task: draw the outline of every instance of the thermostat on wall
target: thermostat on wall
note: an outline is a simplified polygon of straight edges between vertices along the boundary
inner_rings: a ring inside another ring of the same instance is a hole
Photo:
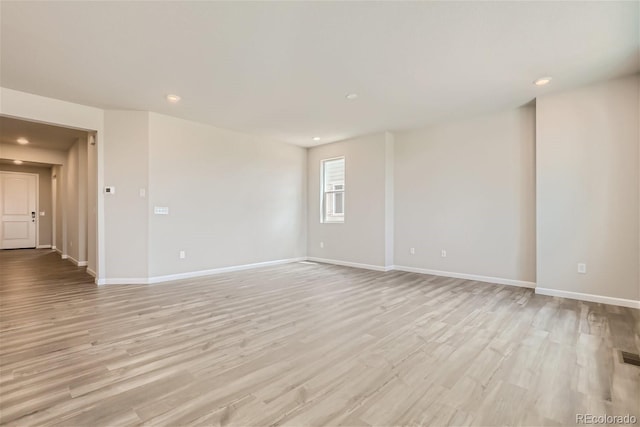
[[[115,192],[115,187],[111,186],[106,186],[104,190],[105,194],[114,194]]]

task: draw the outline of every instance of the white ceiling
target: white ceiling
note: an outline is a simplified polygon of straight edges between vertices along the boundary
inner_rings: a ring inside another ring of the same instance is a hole
[[[32,147],[66,151],[73,145],[78,138],[87,136],[87,132],[79,130],[28,121],[7,117],[0,116],[0,143],[12,144],[19,145],[17,139],[22,137],[29,140],[29,144],[25,145],[26,148]]]
[[[640,71],[640,2],[164,2],[5,2],[1,3],[1,86],[103,108],[150,110],[307,146],[317,144],[311,137],[320,136],[323,143],[371,132],[421,127],[440,121],[526,104],[541,92],[556,91]],[[531,84],[535,78],[548,75],[554,78],[550,86],[540,89]],[[183,97],[178,105],[169,105],[163,97],[170,92]],[[355,92],[360,98],[349,102],[344,95]]]

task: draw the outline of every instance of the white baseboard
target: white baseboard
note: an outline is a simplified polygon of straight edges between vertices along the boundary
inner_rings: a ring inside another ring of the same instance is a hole
[[[478,275],[473,274],[459,273],[411,267],[401,266],[393,266],[393,269],[399,271],[409,272],[432,275],[470,280],[498,284],[529,288],[536,288],[536,283],[532,282],[510,279]]]
[[[150,277],[147,282],[151,284],[176,280],[212,275],[230,272],[239,271],[288,263],[296,262],[304,260],[304,256],[299,258],[295,258],[278,260],[255,263],[204,270],[160,276]]]
[[[40,245],[36,246],[36,249],[50,249],[53,247],[50,245]]]
[[[149,284],[148,278],[112,278],[110,279],[96,279],[96,285],[124,285],[129,284],[133,285],[144,284]]]
[[[63,254],[60,248],[54,247],[53,249],[58,253],[60,254],[62,260],[63,259],[67,259],[68,257],[68,255],[67,254]]]
[[[306,259],[304,256],[297,258],[292,258],[241,265],[189,272],[145,278],[113,278],[101,279],[96,282],[99,285],[122,284],[153,284],[177,280],[206,276],[238,271],[283,264],[302,261]]]
[[[97,277],[97,276],[96,272],[88,267],[87,266],[86,272],[95,278]]]
[[[52,247],[51,245],[51,249],[56,250],[57,250],[57,248],[54,244]]]
[[[393,270],[469,280],[535,289],[535,294],[546,295],[627,307],[640,309],[640,301],[565,291],[537,287],[535,282],[524,281],[494,277],[434,270],[403,266],[381,266],[344,261],[312,257],[293,258],[218,268],[145,278],[119,278],[95,279],[96,285],[147,284],[153,284],[177,280],[199,277],[290,263],[303,261],[307,260],[317,262],[384,272]],[[95,277],[96,273],[88,268],[87,272]],[[77,265],[86,265],[86,261],[81,263]],[[69,257],[75,264],[77,261]],[[64,260],[68,255],[62,255]]]
[[[72,263],[79,267],[87,266],[88,265],[88,261],[79,261],[74,258],[71,256],[67,255],[63,255],[62,258],[70,260]]]
[[[389,266],[389,267],[374,265],[345,261],[312,257],[306,257],[306,260],[316,262],[337,265],[358,268],[384,272],[392,270],[394,266]]]
[[[536,287],[535,294],[551,296],[586,301],[626,307],[640,309],[640,301],[598,295],[559,290],[555,289],[543,288]]]

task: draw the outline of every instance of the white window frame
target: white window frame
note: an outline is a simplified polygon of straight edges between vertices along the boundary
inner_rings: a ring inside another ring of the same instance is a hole
[[[345,214],[346,196],[345,192],[346,186],[346,160],[344,156],[329,158],[320,160],[320,222],[324,224],[341,224],[345,222]],[[325,163],[337,160],[344,160],[344,173],[345,177],[342,186],[343,188],[340,190],[326,191],[325,186]],[[334,205],[335,207],[335,195],[339,193],[343,194],[342,205],[342,215],[336,215],[330,220],[327,219],[326,214],[326,194],[333,194]]]

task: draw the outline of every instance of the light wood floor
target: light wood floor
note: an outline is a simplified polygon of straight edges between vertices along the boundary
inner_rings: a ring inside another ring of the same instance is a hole
[[[575,413],[639,415],[640,368],[619,363],[616,349],[639,352],[640,311],[630,309],[534,295],[532,290],[402,272],[383,273],[328,265],[299,263],[156,285],[113,285],[96,287],[85,273],[48,250],[22,251],[0,251],[1,308],[0,389],[2,423],[14,425],[114,426],[143,424],[154,425],[322,426],[345,425],[546,425],[575,424]]]

